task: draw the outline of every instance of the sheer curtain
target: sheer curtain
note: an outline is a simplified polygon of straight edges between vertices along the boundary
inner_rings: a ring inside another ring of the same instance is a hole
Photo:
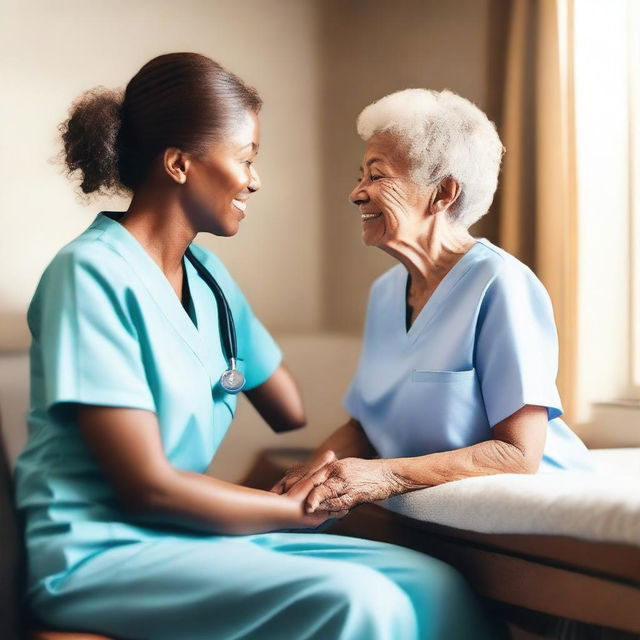
[[[548,290],[553,303],[560,344],[558,384],[568,422],[573,420],[576,402],[576,323],[577,301],[576,275],[577,257],[576,175],[573,70],[573,0],[512,0],[508,30],[502,124],[502,138],[506,148],[499,205],[499,242],[503,248],[527,263],[538,275]]]

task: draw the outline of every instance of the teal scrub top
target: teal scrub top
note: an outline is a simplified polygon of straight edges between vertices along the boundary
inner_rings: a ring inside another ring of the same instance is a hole
[[[492,438],[492,428],[527,404],[547,407],[548,417],[547,439],[540,470],[570,469],[588,471],[594,470],[586,447],[561,419],[562,408],[555,381],[558,363],[558,343],[551,302],[543,285],[528,267],[485,239],[480,239],[448,272],[408,330],[405,317],[407,272],[403,265],[397,265],[382,275],[373,285],[367,310],[364,342],[357,370],[345,399],[345,405],[351,416],[359,421],[379,454],[386,458],[417,456],[467,447]]]
[[[231,422],[236,406],[236,397],[225,392],[219,384],[220,375],[227,367],[218,330],[218,311],[215,297],[188,260],[184,262],[191,299],[191,317],[185,310],[162,271],[132,235],[116,220],[120,214],[101,213],[84,233],[61,250],[44,272],[27,314],[32,337],[29,439],[16,467],[17,503],[25,518],[30,586],[44,580],[54,589],[56,577],[107,547],[161,535],[160,530],[137,525],[123,514],[115,494],[81,438],[72,404],[124,407],[152,411],[157,415],[165,455],[177,469],[202,473],[207,469]],[[218,281],[230,305],[237,333],[239,367],[246,377],[246,390],[264,383],[280,364],[282,354],[219,259],[207,250],[191,244],[192,251]]]

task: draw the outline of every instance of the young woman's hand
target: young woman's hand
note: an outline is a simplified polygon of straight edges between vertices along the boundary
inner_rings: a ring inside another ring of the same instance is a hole
[[[312,458],[310,461],[296,465],[287,471],[287,473],[269,490],[278,494],[285,494],[304,478],[312,475],[326,465],[333,462],[338,458],[333,450],[327,450],[316,458]]]
[[[310,476],[299,481],[284,495],[295,503],[298,515],[292,524],[292,528],[315,528],[320,526],[329,520],[334,519],[339,519],[345,516],[349,513],[349,509],[327,510],[319,510],[313,513],[308,513],[307,508],[307,498],[309,494],[314,488],[314,483]]]

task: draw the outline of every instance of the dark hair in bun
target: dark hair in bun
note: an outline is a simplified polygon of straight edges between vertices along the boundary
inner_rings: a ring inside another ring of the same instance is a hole
[[[63,145],[63,159],[70,175],[78,170],[81,175],[80,189],[86,194],[103,191],[135,190],[143,183],[154,159],[168,147],[175,147],[195,155],[204,154],[212,143],[220,139],[234,122],[248,110],[258,113],[262,102],[257,92],[211,59],[195,53],[173,53],[159,56],[146,63],[129,82],[124,93],[99,87],[86,92],[73,103],[68,118],[60,127]]]

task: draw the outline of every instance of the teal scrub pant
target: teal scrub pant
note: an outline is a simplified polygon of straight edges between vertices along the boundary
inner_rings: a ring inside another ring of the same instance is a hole
[[[36,594],[31,603],[35,613],[44,623],[68,630],[91,631],[129,640],[148,638],[155,640],[312,640],[483,640],[503,637],[481,607],[464,579],[450,566],[429,556],[394,545],[326,534],[272,533],[239,537],[164,537],[110,548],[84,561],[67,575]]]

